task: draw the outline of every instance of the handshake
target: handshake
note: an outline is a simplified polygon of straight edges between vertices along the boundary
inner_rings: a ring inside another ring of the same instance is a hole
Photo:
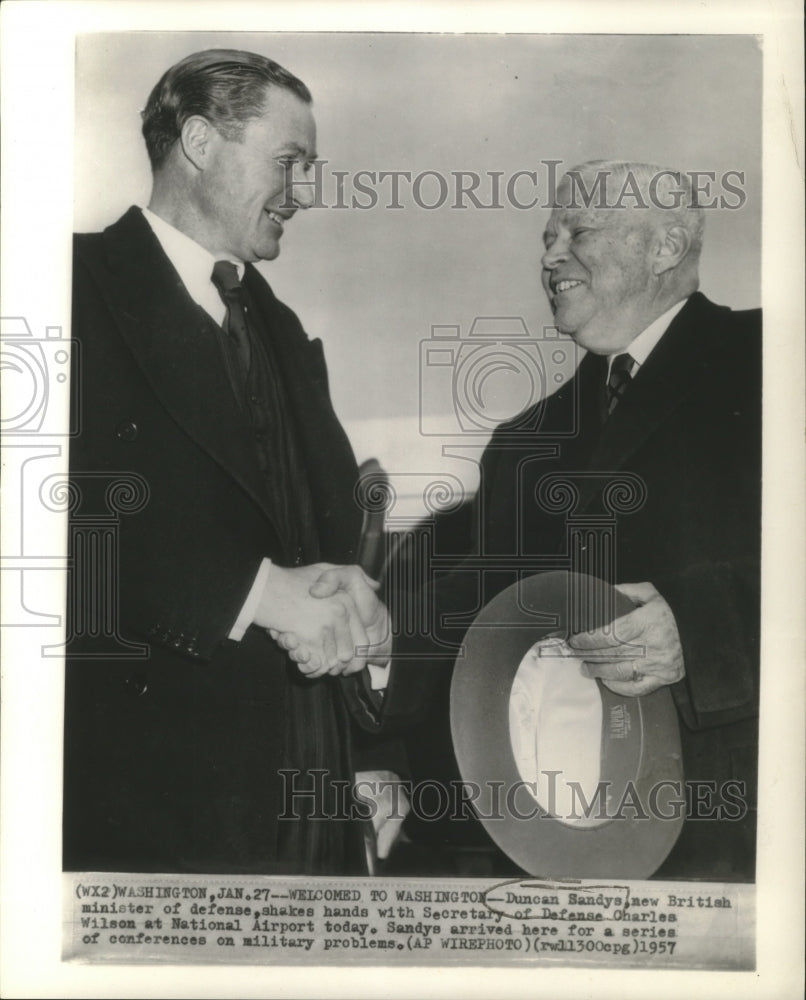
[[[379,584],[369,578],[359,566],[335,566],[326,562],[286,569],[272,564],[253,622],[268,630],[272,637],[298,665],[301,672],[312,678],[330,674],[350,674],[361,670],[368,664],[386,665],[391,655],[391,629],[388,611],[377,595]]]

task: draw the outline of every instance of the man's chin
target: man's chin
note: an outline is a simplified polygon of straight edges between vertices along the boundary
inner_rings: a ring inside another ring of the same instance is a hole
[[[604,354],[609,353],[609,348],[603,341],[601,334],[584,323],[576,322],[559,314],[554,317],[556,327],[560,333],[571,338],[578,346],[591,353],[598,354]]]
[[[614,342],[614,338],[605,332],[575,327],[577,328],[567,331],[567,335],[571,337],[577,346],[594,355],[608,355],[617,353],[624,349],[618,342]],[[565,332],[558,326],[561,332]]]
[[[554,322],[557,329],[562,334],[573,337],[579,331],[579,323],[564,314],[564,312],[561,308],[554,313]]]
[[[280,253],[280,246],[278,242],[273,242],[268,244],[263,245],[256,250],[256,260],[271,261],[277,258]]]

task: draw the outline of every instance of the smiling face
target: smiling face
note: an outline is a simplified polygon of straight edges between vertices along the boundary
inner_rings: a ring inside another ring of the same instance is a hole
[[[194,238],[212,253],[245,261],[270,260],[277,257],[284,226],[298,208],[307,208],[313,202],[313,187],[306,176],[316,155],[316,129],[310,106],[290,91],[272,86],[267,92],[264,115],[246,122],[240,138],[227,140],[213,127],[209,126],[203,167],[194,186]]]
[[[652,267],[657,252],[659,232],[653,211],[635,207],[589,209],[560,207],[553,210],[544,235],[545,252],[542,261],[542,279],[559,331],[570,335],[581,346],[597,354],[611,354],[622,350],[663,311],[656,300],[658,283]]]

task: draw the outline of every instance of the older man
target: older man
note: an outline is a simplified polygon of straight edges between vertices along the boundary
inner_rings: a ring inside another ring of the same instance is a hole
[[[349,822],[321,822],[322,815],[345,816],[344,789],[352,780],[340,677],[365,666],[354,650],[369,640],[352,598],[343,593],[317,601],[307,591],[327,564],[354,562],[362,516],[352,497],[358,469],[331,405],[321,342],[309,340],[293,312],[278,300],[252,263],[277,257],[284,229],[311,200],[304,177],[317,153],[310,92],[300,80],[264,56],[225,49],[192,54],[168,70],[152,91],[143,114],[143,133],[154,173],[148,208],[132,208],[105,232],[75,238],[73,335],[81,347],[74,405],[83,430],[71,445],[71,478],[83,505],[72,521],[71,638],[66,676],[64,862],[66,869],[344,873],[362,870],[363,846]],[[100,560],[82,533],[116,475],[142,493],[140,510],[121,516],[117,549]],[[312,649],[307,664],[297,668],[266,632],[293,629]],[[356,598],[372,596],[368,582],[357,574]],[[95,611],[106,594],[109,619]]]
[[[576,552],[574,568],[605,575],[638,606],[612,629],[572,636],[569,643],[585,661],[584,669],[621,695],[640,696],[667,685],[678,709],[688,792],[687,823],[660,875],[722,879],[750,878],[754,872],[759,642],[761,314],[716,306],[697,290],[704,215],[684,174],[645,164],[600,161],[582,164],[563,177],[544,236],[542,279],[558,328],[588,352],[573,379],[536,407],[497,429],[483,456],[481,486],[470,519],[475,527],[465,549],[483,558],[460,570],[428,580],[437,614],[435,631],[397,644],[415,659],[392,667],[388,705],[408,688],[411,712],[417,687],[427,693],[423,721],[408,743],[415,777],[449,780],[457,777],[447,724],[449,675],[440,643],[460,643],[466,626],[440,627],[440,614],[451,612],[471,621],[477,608],[518,579],[517,557],[568,557],[567,519],[570,514],[595,522],[612,515],[612,487],[625,479],[637,487],[632,510],[618,514],[612,560],[597,560],[594,552]],[[423,823],[417,833],[441,844],[476,839],[466,823]],[[574,511],[558,509],[540,488],[551,474],[570,481],[579,498]]]
[[[684,771],[690,789],[687,825],[661,874],[722,878],[752,877],[754,869],[760,609],[761,355],[760,312],[738,313],[713,304],[698,291],[704,215],[685,176],[647,164],[596,162],[582,165],[564,178],[544,236],[543,281],[558,328],[588,351],[574,382],[550,401],[541,429],[566,416],[575,390],[581,403],[579,437],[561,450],[560,467],[571,470],[634,474],[647,490],[643,505],[618,520],[614,572],[619,588],[639,606],[615,630],[573,637],[570,644],[582,653],[597,651],[586,669],[620,694],[642,695],[668,684],[680,715]],[[542,549],[561,539],[562,519],[543,510],[526,510],[527,536]],[[492,441],[484,481],[491,490],[509,460]],[[605,207],[588,207],[579,199],[598,182],[606,183]],[[640,658],[623,657],[623,643],[644,648]],[[739,788],[739,806],[730,801]]]

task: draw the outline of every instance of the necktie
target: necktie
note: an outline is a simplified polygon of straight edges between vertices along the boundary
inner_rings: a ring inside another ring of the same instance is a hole
[[[238,397],[242,400],[246,390],[251,361],[251,349],[244,290],[239,278],[235,264],[223,260],[215,262],[212,279],[227,309],[223,325],[227,337],[239,390]]]
[[[634,364],[634,360],[629,353],[623,353],[614,358],[610,367],[610,372],[607,383],[607,415],[611,414],[631,383],[632,379],[631,371]]]
[[[235,265],[227,261],[218,261],[214,266],[212,279],[227,309],[223,325],[224,355],[232,388],[245,418],[245,429],[252,439],[257,463],[278,527],[285,542],[289,563],[301,558],[303,541],[298,525],[308,525],[312,518],[308,484],[302,472],[302,462],[288,413],[285,393],[278,375],[279,370],[265,316],[238,278]]]

